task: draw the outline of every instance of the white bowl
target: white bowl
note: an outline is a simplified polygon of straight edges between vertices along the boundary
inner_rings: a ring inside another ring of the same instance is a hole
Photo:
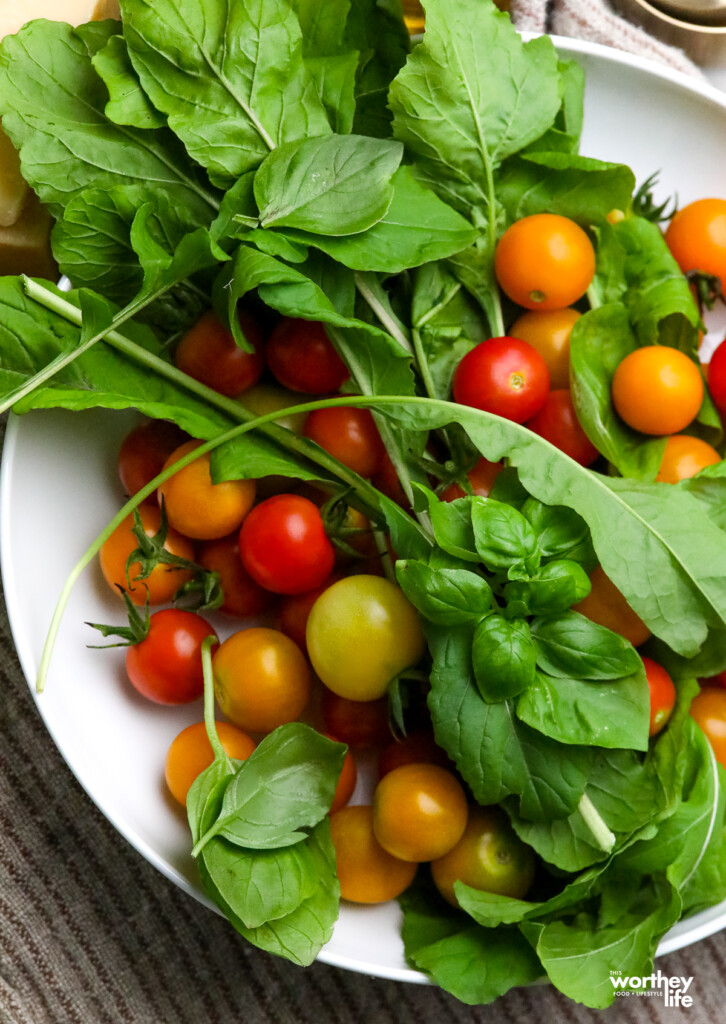
[[[38,708],[59,750],[86,791],[127,841],[185,892],[212,907],[198,886],[185,819],[164,789],[163,764],[168,744],[184,726],[201,717],[201,706],[165,709],[137,697],[124,680],[122,652],[89,650],[85,645],[95,641],[85,621],[120,621],[121,609],[93,568],[78,582],[63,622],[45,694],[37,698]],[[32,688],[50,616],[65,577],[89,543],[115,513],[123,499],[115,468],[115,452],[134,419],[128,414],[93,412],[78,414],[54,411],[10,419],[3,457],[0,500],[0,553],[9,618],[23,668]],[[726,96],[714,88],[647,61],[594,44],[556,38],[560,53],[577,58],[588,73],[583,154],[631,165],[640,181],[659,170],[658,198],[677,192],[682,202],[706,196],[726,196]],[[399,934],[400,915],[396,903],[367,908],[344,905],[332,939],[320,956],[321,961],[373,975],[404,981],[426,982],[424,975],[407,967]],[[676,924],[658,948],[661,955],[703,938],[726,926],[726,903]],[[726,315],[714,315],[711,345],[722,338]]]

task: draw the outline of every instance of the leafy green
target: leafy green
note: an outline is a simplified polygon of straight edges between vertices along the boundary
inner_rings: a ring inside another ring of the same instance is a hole
[[[589,680],[619,679],[642,670],[640,658],[630,643],[621,636],[573,611],[558,616],[537,620],[532,627],[532,637],[537,653],[537,665],[551,675],[566,679],[571,677]]]
[[[410,38],[403,17],[401,0],[353,0],[345,30],[344,43],[360,53],[355,85],[355,111],[353,131],[375,137],[386,138],[391,136],[391,113],[387,103],[390,83],[404,63],[411,48]]]
[[[93,65],[109,91],[110,99],[105,108],[106,116],[115,123],[146,129],[166,127],[166,118],[155,109],[142,89],[129,57],[127,44],[122,35],[111,35],[104,47],[96,53],[93,59]]]
[[[491,590],[487,582],[479,575],[464,569],[433,569],[423,561],[397,561],[396,568],[396,577],[405,594],[423,616],[438,625],[449,626],[476,622],[490,610],[492,598]]]
[[[475,630],[472,646],[472,662],[474,675],[480,695],[488,702],[496,702],[509,699],[528,689],[535,679],[536,651],[530,637],[530,629],[524,620],[509,621],[500,615],[492,614],[483,620]]]

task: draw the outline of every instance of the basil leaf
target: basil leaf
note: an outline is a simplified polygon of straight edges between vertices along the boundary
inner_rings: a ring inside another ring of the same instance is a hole
[[[494,614],[484,619],[477,627],[473,639],[472,654],[474,674],[479,692],[486,702],[499,702],[515,696],[528,688],[535,679],[536,652],[531,640],[529,628],[524,620],[509,621],[501,616]]]
[[[571,508],[562,505],[554,506],[545,504],[527,496],[520,510],[534,530],[537,538],[537,544],[545,563],[553,559],[567,559],[582,563],[586,555],[592,557],[589,528],[583,517]],[[594,568],[594,564],[588,568]]]
[[[281,145],[267,156],[257,171],[254,181],[254,192],[263,226],[291,227],[322,235],[346,235],[364,231],[378,222],[389,208],[393,195],[392,176],[400,164],[403,148],[399,143],[349,135],[332,135]]]
[[[491,608],[492,596],[490,587],[484,579],[475,573],[462,569],[434,569],[422,561],[398,561],[396,565],[396,576],[399,584],[409,600],[424,618],[440,625],[456,625],[478,622]]]
[[[554,678],[538,672],[531,686],[519,699],[516,706],[517,716],[531,727],[560,742],[570,744],[583,744],[608,748],[630,748],[643,751],[648,749],[650,709],[649,691],[643,670],[631,676],[614,681],[587,682],[577,679]]]
[[[37,20],[24,27],[16,36],[6,36],[0,49],[0,111],[5,131],[20,151],[24,177],[55,216],[77,192],[89,187],[108,188],[122,184],[152,184],[166,192],[173,203],[190,210],[194,218],[211,218],[219,200],[189,162],[181,144],[169,130],[162,128],[151,131],[113,124],[105,112],[109,93],[93,67],[92,59],[120,29],[119,23],[108,20],[73,29],[63,22]],[[50,122],[47,113],[49,97],[53,97],[53,116]]]
[[[561,105],[556,54],[549,38],[543,37],[524,44],[506,14],[476,0],[461,0],[454,7],[445,0],[429,0],[426,6],[426,34],[392,84],[388,100],[394,115],[394,134],[416,158],[417,173],[448,203],[478,223],[487,216],[494,199],[487,184],[494,169],[506,158],[539,137],[553,122]],[[488,56],[484,62],[479,55],[484,51]]]
[[[197,776],[187,794],[186,807],[188,820],[194,845],[198,843],[202,836],[216,819],[221,809],[225,791],[234,776],[235,768],[240,762],[215,760],[212,764]]]
[[[126,42],[122,35],[111,35],[104,47],[97,52],[92,59],[94,68],[103,80],[109,92],[110,98],[105,108],[106,117],[117,124],[127,125],[142,129],[162,128],[166,126],[166,118],[154,108],[141,86],[130,59]]]
[[[365,231],[352,235],[328,234],[285,230],[286,236],[297,242],[315,246],[346,266],[356,270],[396,273],[455,254],[473,242],[477,232],[460,214],[440,200],[435,193],[417,182],[409,166],[398,167],[392,178],[393,194],[389,207],[378,222]]]
[[[479,563],[480,557],[476,549],[472,519],[473,498],[463,498],[450,502],[439,501],[434,494],[419,484],[416,490],[428,498],[429,512],[436,542],[445,551],[465,561]]]
[[[213,0],[202,7],[165,0],[121,0],[124,30],[132,63],[152,104],[167,116],[169,125],[184,143],[191,157],[207,168],[213,182],[223,188],[230,186],[240,175],[258,166],[267,154],[282,143],[329,134],[330,126],[315,82],[302,57],[301,30],[296,16],[286,0],[249,0],[231,5]]]
[[[485,565],[492,571],[510,569],[511,567],[522,568],[527,571],[533,571],[539,563],[540,555],[536,536],[533,529],[522,514],[510,506],[489,498],[474,498],[471,507],[471,516],[477,552]]]
[[[330,808],[345,754],[345,747],[328,739],[301,722],[281,726],[264,738],[236,774],[226,789],[220,814],[209,832],[241,847],[253,849],[276,849],[298,843],[307,836],[306,831],[318,823]]]
[[[547,616],[560,614],[586,597],[590,592],[591,587],[589,577],[578,563],[567,560],[557,560],[546,565],[533,576],[526,580],[509,583],[504,587],[504,595],[509,610],[516,610],[516,614]]]
[[[622,637],[588,619],[576,612],[570,611],[556,617],[535,620],[532,625],[531,635],[537,651],[537,664],[548,674],[562,678],[579,678],[589,680],[619,679],[642,670],[641,659],[631,644]]]

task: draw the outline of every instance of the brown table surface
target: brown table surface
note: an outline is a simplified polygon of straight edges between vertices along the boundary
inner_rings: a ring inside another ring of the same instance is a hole
[[[724,1020],[726,999],[726,932],[658,961],[661,971],[693,978],[694,1006],[683,1010],[666,1009],[660,997],[620,999],[610,1011],[597,1012],[578,1006],[547,987],[513,991],[490,1007],[468,1008],[435,988],[384,981],[320,964],[303,970],[252,948],[222,919],[180,891],[128,845],[86,795],[62,759],[39,716],[16,657],[4,607],[0,605],[0,1019],[0,1024],[258,1024],[371,1022],[377,1024],[426,1024],[436,1022],[507,1022],[684,1021],[700,1024]]]

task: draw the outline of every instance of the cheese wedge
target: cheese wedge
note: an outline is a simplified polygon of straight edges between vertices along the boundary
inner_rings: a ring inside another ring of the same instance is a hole
[[[76,26],[94,20],[100,20],[106,18],[120,18],[118,0],[0,0],[0,39],[9,34],[14,34],[27,22],[41,18],[56,21],[64,21]]]
[[[27,186],[21,175],[19,155],[6,135],[0,129],[0,227],[4,228],[12,225],[19,219],[28,190]]]

